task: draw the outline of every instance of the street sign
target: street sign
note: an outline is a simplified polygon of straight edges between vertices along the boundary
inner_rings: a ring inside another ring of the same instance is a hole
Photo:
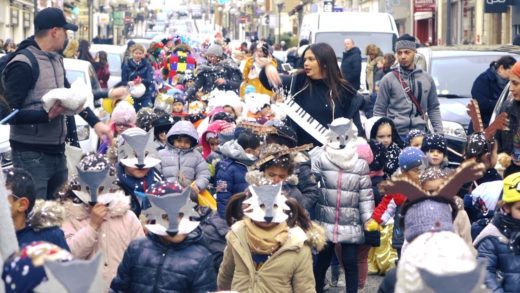
[[[113,13],[113,21],[115,26],[123,26],[124,24],[124,13],[125,12],[117,11]]]

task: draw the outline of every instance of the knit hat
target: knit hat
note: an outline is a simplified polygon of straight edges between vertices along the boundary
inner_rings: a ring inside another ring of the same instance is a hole
[[[153,123],[156,118],[157,118],[155,113],[153,109],[149,107],[143,107],[137,112],[136,125],[138,127],[146,131],[148,131],[153,127]]]
[[[421,149],[425,154],[429,151],[433,149],[440,150],[443,154],[447,155],[447,144],[446,139],[443,135],[434,133],[436,134],[430,134],[425,137]]]
[[[205,159],[209,156],[211,152],[211,148],[208,142],[208,135],[217,135],[220,141],[221,135],[232,137],[234,134],[235,125],[231,123],[222,120],[218,120],[213,122],[209,125],[207,129],[201,136],[200,140],[202,147],[202,154]]]
[[[136,122],[136,117],[137,115],[135,109],[131,104],[126,101],[120,101],[116,106],[113,111],[111,117],[112,122],[116,123],[125,124],[135,126]]]
[[[518,77],[520,77],[520,61],[517,61],[513,66],[511,69],[511,73],[517,76]]]
[[[406,146],[410,146],[411,141],[416,137],[421,136],[426,136],[425,132],[421,130],[417,129],[413,129],[409,131],[405,138],[405,142]]]
[[[191,187],[184,189],[177,183],[161,181],[153,184],[146,190],[146,195],[153,206],[148,209],[142,211],[147,215],[148,219],[154,219],[156,224],[146,224],[146,228],[153,234],[164,236],[168,235],[173,236],[177,234],[188,234],[198,227],[199,222],[193,221],[189,218],[197,216],[194,207],[195,203],[190,200]],[[180,222],[178,219],[181,212],[182,216]],[[167,215],[167,220],[162,216]]]
[[[396,52],[401,49],[408,49],[416,51],[418,49],[417,48],[414,37],[408,34],[405,34],[398,38],[397,39],[395,45],[395,50]]]
[[[418,236],[426,232],[454,231],[452,209],[450,205],[447,201],[442,201],[438,198],[426,198],[412,204],[404,211],[404,233],[405,239],[409,242],[413,241]]]
[[[423,166],[424,166],[426,161],[426,157],[424,153],[419,149],[414,147],[405,147],[407,148],[403,149],[399,156],[399,167],[400,167],[402,171],[408,171],[416,167]]]
[[[452,232],[425,233],[417,238],[404,250],[397,269],[397,280],[395,288],[395,293],[428,293],[441,292],[445,293],[466,292],[471,293],[488,292],[483,284],[486,265],[477,260],[469,247],[460,236]]]
[[[486,153],[491,151],[490,149],[490,145],[484,134],[485,133],[478,132],[480,133],[473,133],[468,137],[465,152],[465,157],[466,159],[473,158],[477,158]]]
[[[366,161],[370,165],[374,160],[374,156],[372,152],[371,148],[369,144],[364,142],[357,145],[357,149],[358,157]]]
[[[167,133],[171,128],[173,126],[174,122],[173,118],[168,113],[164,113],[164,114],[159,116],[158,118],[153,121],[154,132],[154,136],[157,137],[160,133],[164,132]]]
[[[222,57],[223,55],[223,49],[220,45],[216,44],[212,44],[207,50],[206,52],[206,56],[210,55],[214,55],[218,57]]]
[[[513,203],[519,201],[520,201],[520,172],[515,173],[511,174],[504,179],[503,186],[503,193],[502,200],[506,203]]]

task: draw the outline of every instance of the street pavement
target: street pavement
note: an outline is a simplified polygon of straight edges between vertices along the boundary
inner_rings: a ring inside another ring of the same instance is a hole
[[[379,286],[383,279],[383,276],[375,275],[371,275],[369,274],[368,276],[366,285],[364,291],[359,291],[357,292],[370,293],[377,293]],[[330,293],[343,293],[345,292],[344,279],[344,274],[342,274],[341,273],[338,284],[342,286],[328,288],[325,292]],[[327,280],[330,280],[330,273],[329,275],[330,269],[328,273],[327,271]]]

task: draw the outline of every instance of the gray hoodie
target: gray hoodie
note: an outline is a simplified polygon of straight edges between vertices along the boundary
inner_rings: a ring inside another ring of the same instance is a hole
[[[408,96],[394,73],[390,72],[384,76],[380,83],[380,87],[374,107],[373,114],[375,116],[387,117],[394,121],[395,125],[400,136],[404,136],[412,129],[426,130],[426,123],[411,100]],[[423,110],[427,112],[430,120],[436,133],[443,133],[442,120],[440,112],[440,105],[437,96],[435,83],[429,74],[420,69],[415,69],[411,72],[400,70],[404,81],[411,87],[412,91],[419,102]]]
[[[200,191],[208,187],[210,177],[210,173],[207,162],[204,159],[199,151],[194,146],[186,150],[175,148],[170,142],[173,135],[188,135],[198,141],[198,133],[190,121],[179,121],[170,129],[167,135],[167,144],[166,148],[159,151],[159,156],[161,160],[160,170],[166,181],[179,183],[183,186],[189,186],[194,180]]]

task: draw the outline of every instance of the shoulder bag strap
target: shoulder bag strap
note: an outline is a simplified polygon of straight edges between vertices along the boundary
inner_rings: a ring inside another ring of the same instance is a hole
[[[421,116],[424,116],[424,112],[420,104],[417,99],[413,93],[411,89],[408,85],[403,79],[399,72],[396,70],[392,70],[393,74],[394,74],[401,84],[405,92],[414,104],[416,107],[418,111]]]

